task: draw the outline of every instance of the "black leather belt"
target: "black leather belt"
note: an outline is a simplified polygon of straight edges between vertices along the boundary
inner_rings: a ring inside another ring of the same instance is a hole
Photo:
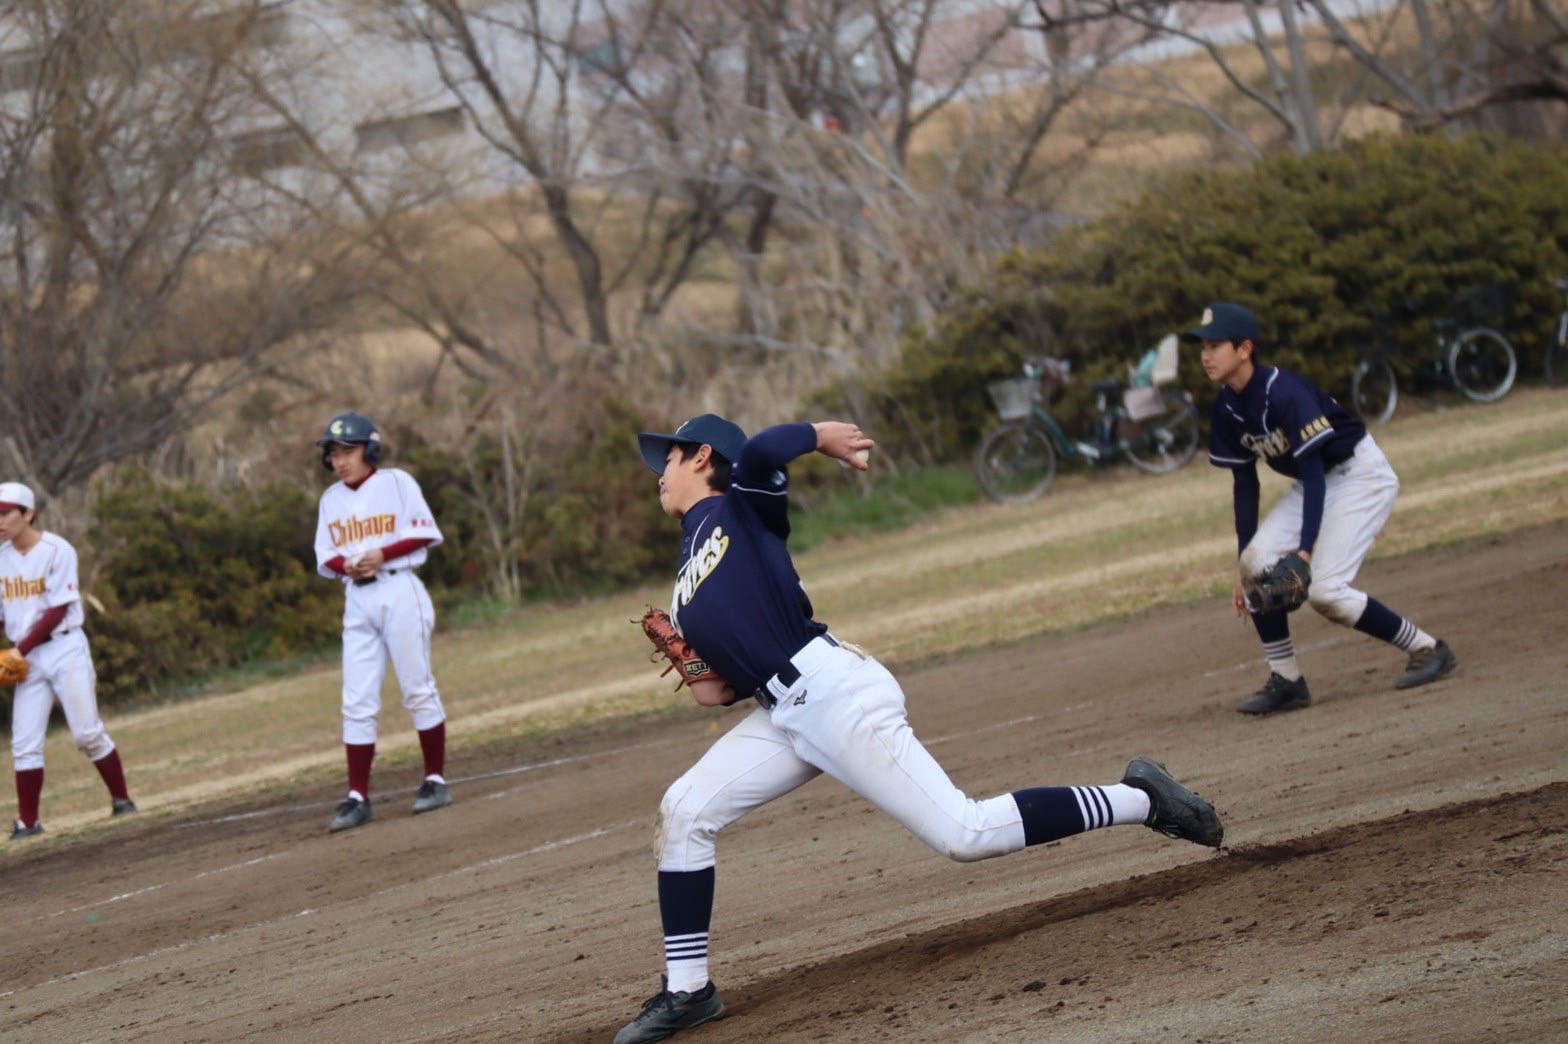
[[[776,681],[782,688],[790,688],[800,679],[800,670],[793,664],[793,657],[770,678],[769,682]],[[778,700],[769,689],[769,684],[766,682],[755,690],[754,696],[759,704],[770,710],[776,706]],[[840,644],[828,632],[819,636],[835,648]]]
[[[356,586],[366,586],[374,583],[378,580],[380,573],[363,578],[353,578],[352,581]],[[395,575],[400,571],[396,569],[382,570],[387,575]]]

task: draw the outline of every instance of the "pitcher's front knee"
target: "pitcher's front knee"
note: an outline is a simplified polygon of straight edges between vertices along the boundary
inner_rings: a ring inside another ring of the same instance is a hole
[[[711,795],[700,792],[683,776],[668,788],[661,802],[655,830],[654,847],[659,869],[665,871],[686,871],[704,869],[716,862],[716,835],[726,824],[710,812],[715,804]]]
[[[1309,590],[1309,602],[1316,611],[1333,622],[1352,628],[1366,609],[1367,599],[1365,593],[1355,590],[1344,584],[1324,584],[1315,581]]]

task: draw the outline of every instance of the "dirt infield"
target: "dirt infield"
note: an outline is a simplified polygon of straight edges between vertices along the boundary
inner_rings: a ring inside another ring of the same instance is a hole
[[[1454,677],[1422,690],[1394,691],[1402,655],[1302,613],[1296,639],[1317,703],[1306,712],[1253,721],[1231,709],[1263,679],[1255,638],[1220,599],[901,671],[916,729],[962,787],[977,795],[1042,784],[1114,782],[1133,753],[1154,753],[1221,808],[1229,843],[1217,854],[1133,828],[1102,831],[978,865],[945,862],[838,785],[822,779],[759,811],[722,837],[712,963],[731,1017],[677,1038],[684,1041],[1568,1040],[1568,710],[1562,591],[1568,586],[1568,522],[1367,566],[1364,586],[1453,644],[1462,661]],[[0,1030],[7,1040],[606,1041],[655,987],[662,962],[650,840],[661,792],[740,712],[695,712],[674,718],[613,724],[463,753],[451,765],[456,805],[418,820],[409,813],[415,774],[382,773],[374,825],[338,836],[324,831],[336,793],[294,791],[17,851],[0,866]]]

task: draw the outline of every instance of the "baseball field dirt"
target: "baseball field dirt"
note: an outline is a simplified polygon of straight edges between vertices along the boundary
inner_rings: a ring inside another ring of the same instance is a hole
[[[979,797],[1030,785],[1114,782],[1132,754],[1152,753],[1219,807],[1228,843],[1217,853],[1133,827],[1104,830],[980,864],[948,863],[833,781],[820,778],[721,835],[712,962],[730,1017],[676,1038],[694,1044],[734,1041],[1557,1041],[1568,1039],[1568,661],[1564,640],[1568,521],[1551,525],[1367,564],[1361,584],[1453,645],[1462,661],[1455,675],[1425,689],[1395,691],[1404,656],[1304,611],[1295,618],[1298,648],[1316,701],[1308,710],[1256,721],[1231,709],[1265,678],[1255,637],[1220,598],[900,669],[916,730],[962,788]],[[374,824],[328,836],[335,789],[286,789],[16,852],[0,870],[0,1033],[7,1041],[607,1041],[657,987],[662,963],[651,849],[652,822],[662,790],[746,710],[693,711],[463,750],[449,766],[456,804],[424,817],[409,812],[418,769],[379,773]]]

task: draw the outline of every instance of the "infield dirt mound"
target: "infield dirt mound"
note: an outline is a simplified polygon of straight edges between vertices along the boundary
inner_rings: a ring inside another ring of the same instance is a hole
[[[1101,831],[978,865],[945,862],[839,785],[822,779],[758,811],[721,837],[712,965],[732,1015],[680,1041],[1553,1041],[1568,1038],[1568,865],[1568,721],[1561,593],[1568,578],[1568,522],[1552,526],[1367,565],[1364,586],[1454,646],[1462,661],[1454,676],[1421,690],[1393,690],[1404,657],[1365,637],[1298,613],[1295,636],[1316,700],[1310,710],[1254,721],[1231,708],[1263,680],[1255,635],[1217,599],[901,670],[915,728],[958,783],[976,796],[1040,784],[1113,782],[1134,753],[1154,754],[1222,811],[1229,845],[1217,854],[1133,827]],[[695,712],[465,750],[452,760],[454,806],[417,819],[408,810],[418,778],[388,770],[379,780],[373,825],[328,836],[336,788],[284,791],[172,818],[132,820],[100,834],[9,850],[0,872],[0,1024],[8,1041],[147,1040],[606,1041],[656,987],[662,962],[650,838],[659,795],[739,714]]]

